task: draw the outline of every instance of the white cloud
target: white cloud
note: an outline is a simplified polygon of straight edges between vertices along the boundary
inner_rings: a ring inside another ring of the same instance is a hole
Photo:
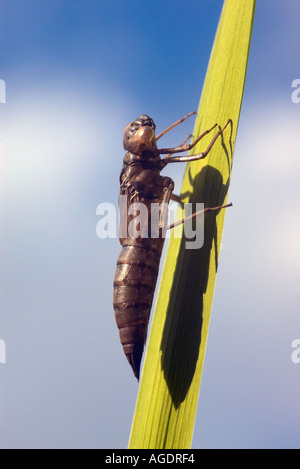
[[[103,86],[103,96],[93,96],[93,91],[64,84],[57,88],[42,87],[38,88],[24,88],[6,104],[2,134],[3,159],[2,168],[2,184],[7,194],[16,197],[22,194],[31,195],[51,191],[54,198],[57,191],[67,191],[80,183],[81,177],[95,168],[106,168],[112,165],[110,158],[110,152],[117,148],[121,151],[122,139],[122,132],[124,124],[122,100],[117,96],[107,96]],[[120,167],[120,160],[116,158],[116,166]],[[118,134],[119,140],[115,139]]]
[[[246,239],[247,245],[251,252],[262,253],[270,259],[270,268],[274,263],[275,256],[277,265],[299,269],[300,255],[299,241],[300,231],[299,205],[300,201],[300,154],[299,113],[300,109],[291,103],[278,103],[260,102],[253,105],[242,116],[237,138],[237,145],[235,151],[235,158],[230,193],[230,197],[239,212],[240,222],[236,220]]]
[[[259,178],[263,177],[267,174],[271,174],[279,178],[291,176],[293,178],[296,173],[299,178],[300,162],[300,135],[299,131],[300,117],[300,104],[298,107],[287,97],[287,102],[258,102],[251,106],[250,105],[242,116],[241,127],[238,134],[237,147],[241,153],[239,157],[243,160],[247,160],[248,170]]]

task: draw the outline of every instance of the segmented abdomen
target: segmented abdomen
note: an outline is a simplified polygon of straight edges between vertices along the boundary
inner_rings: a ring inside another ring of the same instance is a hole
[[[130,364],[137,379],[139,379],[140,364],[147,335],[147,331],[149,319],[158,272],[160,259],[164,241],[161,237],[154,239],[146,238],[139,241],[135,239],[129,238],[124,240],[121,252],[117,261],[117,267],[114,282],[114,293],[113,302],[115,313],[116,322],[119,329],[120,338],[124,352]]]

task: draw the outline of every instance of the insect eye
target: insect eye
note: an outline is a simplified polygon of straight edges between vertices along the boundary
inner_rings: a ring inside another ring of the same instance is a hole
[[[136,124],[132,124],[130,128],[131,133],[132,132],[134,132],[141,126],[139,125],[135,123]]]

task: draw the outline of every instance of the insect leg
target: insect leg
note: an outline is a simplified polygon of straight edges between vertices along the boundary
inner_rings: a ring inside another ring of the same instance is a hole
[[[165,230],[167,229],[166,224],[168,212],[168,208],[169,202],[172,196],[172,192],[174,188],[174,183],[172,179],[167,177],[166,176],[164,181],[165,191],[162,200],[162,210],[160,214],[159,226],[159,230]]]
[[[184,145],[192,136],[192,134],[189,135],[189,136],[185,138],[185,139],[181,144],[180,146]],[[163,158],[165,159],[170,157],[171,155],[172,157],[172,153],[171,153],[167,155]]]
[[[223,128],[218,131],[213,138],[209,144],[205,152],[193,155],[175,157],[171,157],[161,160],[166,164],[173,162],[186,162],[198,160],[206,157],[209,152],[217,139],[222,133],[225,129],[232,121],[229,119]],[[196,140],[190,144],[184,145],[178,147],[172,148],[160,149],[157,151],[161,154],[166,154],[177,153],[185,151],[188,151],[194,147],[201,139],[215,128],[217,125],[216,123],[211,129],[207,130],[200,135]]]
[[[209,207],[194,213],[189,216],[178,221],[169,225],[168,225],[166,229],[171,229],[179,225],[184,223],[189,220],[194,218],[201,214],[206,213],[212,211],[220,210],[221,209],[230,207],[234,204],[230,203],[225,205],[211,208]]]
[[[170,130],[174,128],[176,126],[181,123],[185,120],[192,115],[197,114],[197,113],[195,110],[184,117],[180,119],[166,129],[156,136],[156,141],[164,135]]]
[[[170,199],[174,201],[175,201],[180,204],[181,203],[181,199],[180,196],[173,194],[171,194]]]

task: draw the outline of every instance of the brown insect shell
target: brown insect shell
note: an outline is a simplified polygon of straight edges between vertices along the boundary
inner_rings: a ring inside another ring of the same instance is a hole
[[[156,151],[157,149],[155,137],[155,128],[148,126],[143,126],[139,127],[136,131],[130,131],[134,123],[130,123],[125,129],[124,132],[123,143],[124,149],[128,151],[137,155],[141,155],[145,150]]]

